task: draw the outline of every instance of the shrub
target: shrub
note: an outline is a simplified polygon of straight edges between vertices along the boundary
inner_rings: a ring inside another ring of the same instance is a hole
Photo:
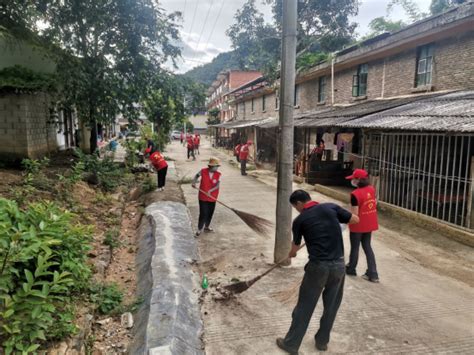
[[[70,312],[67,307],[73,297],[87,285],[91,272],[86,262],[89,242],[92,238],[91,229],[74,222],[74,217],[71,213],[63,211],[50,202],[30,204],[25,210],[20,210],[16,202],[0,198],[0,341],[7,354],[20,352],[29,353],[37,350],[42,341],[61,337],[75,329],[72,323],[72,317],[67,316]]]
[[[120,168],[118,164],[114,163],[112,158],[106,156],[102,160],[95,154],[88,155],[77,149],[76,153],[80,159],[78,164],[82,164],[76,169],[89,173],[88,181],[98,185],[102,189],[105,191],[114,191],[121,182],[124,171]]]
[[[155,180],[152,176],[148,175],[143,181],[142,185],[143,189],[143,192],[146,193],[151,192],[155,190],[157,186],[157,182]]]
[[[104,239],[103,244],[109,246],[111,250],[120,246],[120,230],[117,228],[112,228],[112,229],[106,232],[105,235]]]
[[[104,314],[110,314],[120,309],[121,304],[123,299],[123,295],[121,291],[116,284],[96,284],[91,286],[90,291],[90,297],[92,302],[96,304],[99,313]]]

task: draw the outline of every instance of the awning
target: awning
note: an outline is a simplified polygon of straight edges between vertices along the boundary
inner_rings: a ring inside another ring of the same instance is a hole
[[[255,126],[259,126],[260,124],[264,124],[276,119],[272,117],[268,117],[266,118],[255,120],[237,120],[226,122],[219,124],[211,126],[213,127],[229,129],[234,129],[250,127]]]

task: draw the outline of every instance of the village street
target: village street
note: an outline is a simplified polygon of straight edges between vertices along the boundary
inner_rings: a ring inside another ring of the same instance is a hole
[[[474,314],[472,268],[472,258],[467,247],[449,241],[431,246],[402,233],[405,226],[395,223],[388,229],[382,220],[382,226],[375,236],[374,246],[381,280],[380,284],[369,283],[360,277],[346,277],[344,299],[332,333],[328,351],[334,353],[472,353],[474,346],[473,318]],[[227,301],[215,300],[214,285],[230,283],[233,278],[244,280],[252,278],[273,263],[273,239],[259,236],[250,229],[232,212],[218,205],[212,226],[216,232],[202,234],[198,242],[201,260],[196,268],[196,278],[200,278],[204,272],[209,276],[210,292],[204,293],[202,307],[205,349],[207,354],[282,354],[275,344],[276,337],[284,336],[289,326],[307,256],[305,251],[300,253],[291,266],[277,269],[241,295]],[[229,163],[230,157],[211,148],[208,140],[203,140],[201,153],[194,162],[186,160],[184,147],[175,142],[168,146],[166,155],[175,160],[179,177],[191,177],[206,164],[210,155],[220,157],[222,178],[220,199],[233,207],[275,221],[275,188],[250,176],[242,177],[238,169]],[[313,337],[318,327],[322,304],[320,300],[299,353],[307,354],[316,353]],[[195,228],[198,215],[197,193],[188,183],[182,186]],[[331,199],[312,191],[312,197],[319,202],[327,202]],[[365,271],[365,256],[361,254],[358,269],[359,276]],[[344,233],[346,257],[349,249],[348,232]],[[433,264],[424,262],[423,254],[430,255]],[[415,230],[419,235],[423,230]]]

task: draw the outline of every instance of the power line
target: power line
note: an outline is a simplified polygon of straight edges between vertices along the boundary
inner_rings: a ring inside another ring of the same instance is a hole
[[[198,6],[199,4],[199,0],[196,0],[196,5],[195,7],[193,16],[190,29],[188,33],[187,40],[186,42],[189,42],[190,37],[193,29],[196,15]]]
[[[202,29],[199,37],[198,40],[195,50],[195,55],[193,55],[193,59],[194,59],[196,55],[199,48],[199,45],[205,28],[207,23],[210,12],[211,11],[214,0],[211,0],[208,11],[206,15]]]
[[[208,38],[207,41],[206,45],[204,49],[204,53],[206,51],[213,33],[214,33],[215,28],[220,17],[223,7],[225,3],[225,0],[222,0],[221,6],[218,12],[218,14],[212,28]]]

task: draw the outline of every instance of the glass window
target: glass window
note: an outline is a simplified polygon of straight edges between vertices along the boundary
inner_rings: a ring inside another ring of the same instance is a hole
[[[318,102],[321,103],[325,101],[326,97],[326,77],[320,77],[318,81]]]
[[[434,44],[427,44],[429,45],[422,46],[418,48],[417,57],[416,76],[415,83],[415,87],[427,85],[430,85],[432,81],[432,68],[434,48]]]
[[[357,74],[353,76],[352,91],[352,96],[356,97],[361,96],[366,96],[367,94],[367,84],[368,68],[368,64],[366,63],[358,66],[357,73]]]
[[[262,111],[266,111],[266,95],[263,95],[262,98]]]

